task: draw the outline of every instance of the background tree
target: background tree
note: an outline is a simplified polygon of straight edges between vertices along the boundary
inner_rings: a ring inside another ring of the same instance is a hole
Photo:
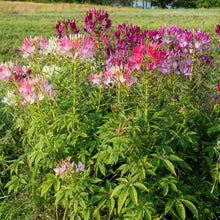
[[[220,0],[198,0],[196,2],[196,6],[199,8],[203,8],[201,7],[205,8],[218,7],[220,7]]]
[[[167,5],[172,3],[174,1],[170,0],[152,0],[152,6],[156,6],[162,8],[167,8]]]

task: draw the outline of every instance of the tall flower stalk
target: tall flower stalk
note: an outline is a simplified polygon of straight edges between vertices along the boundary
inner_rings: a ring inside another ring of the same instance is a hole
[[[76,110],[76,79],[77,65],[77,61],[75,58],[72,66],[73,83],[73,115],[75,118]]]

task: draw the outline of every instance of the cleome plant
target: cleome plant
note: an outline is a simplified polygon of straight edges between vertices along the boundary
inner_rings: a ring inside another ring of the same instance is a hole
[[[19,49],[22,57],[20,65],[17,60],[0,64],[1,111],[0,162],[0,219],[82,219],[86,220],[95,219],[134,219],[152,220],[167,219],[196,219],[203,220],[220,218],[219,203],[220,163],[220,88],[219,69],[217,58],[220,53],[219,41],[220,25],[216,27],[216,37],[212,40],[206,32],[201,29],[182,29],[174,25],[165,24],[157,30],[146,30],[131,24],[120,24],[116,31],[111,28],[112,23],[107,12],[93,9],[86,13],[84,30],[77,29],[77,21],[70,19],[57,22],[55,35],[48,39],[38,36],[26,38]]]

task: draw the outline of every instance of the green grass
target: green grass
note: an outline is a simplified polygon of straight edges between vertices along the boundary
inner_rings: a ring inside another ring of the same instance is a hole
[[[0,25],[1,29],[0,36],[0,61],[19,59],[19,54],[17,48],[21,46],[22,42],[25,37],[42,35],[44,37],[49,37],[55,33],[55,27],[57,20],[61,20],[65,18],[71,18],[76,20],[78,27],[83,28],[85,12],[76,11],[72,12],[62,12],[48,11],[46,12],[27,13],[19,14],[6,14],[0,15]],[[114,24],[113,28],[115,29],[117,25],[123,23],[137,25],[146,29],[157,29],[164,23],[175,24],[180,26],[180,28],[198,28],[200,27],[208,32],[211,36],[215,34],[214,29],[215,31],[216,26],[220,20],[220,9],[183,10],[137,10],[136,11],[132,10],[110,12],[110,18]]]

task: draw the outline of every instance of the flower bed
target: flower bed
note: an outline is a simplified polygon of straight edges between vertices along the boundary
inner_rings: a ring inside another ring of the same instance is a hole
[[[166,24],[155,31],[142,29],[137,26],[121,24],[116,31],[112,31],[108,13],[100,10],[92,10],[86,13],[84,31],[80,32],[75,21],[69,19],[58,22],[56,26],[57,35],[45,40],[42,36],[25,38],[20,49],[27,66],[22,66],[17,63],[9,62],[0,64],[0,79],[5,95],[3,99],[5,123],[1,126],[5,131],[1,153],[3,171],[6,175],[2,179],[3,188],[8,188],[8,196],[2,191],[4,200],[0,208],[0,215],[2,219],[15,218],[47,219],[47,215],[52,219],[192,219],[216,219],[220,216],[218,204],[219,160],[220,126],[219,96],[220,86],[209,72],[220,71],[214,66],[216,53],[212,53],[212,43],[207,33],[201,29],[181,29],[177,26]],[[219,24],[216,31],[216,37],[219,33]]]

